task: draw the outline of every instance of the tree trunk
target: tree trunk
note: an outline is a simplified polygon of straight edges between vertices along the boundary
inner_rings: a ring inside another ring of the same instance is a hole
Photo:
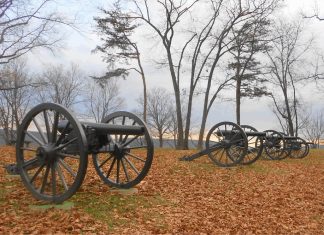
[[[287,92],[288,91],[284,90],[285,106],[286,106],[287,114],[288,129],[289,133],[287,133],[291,136],[294,136],[294,126],[291,113],[289,102],[287,94]]]
[[[143,120],[146,124],[147,120],[147,95],[146,80],[144,74],[142,74],[143,88]]]
[[[167,51],[169,66],[170,71],[173,84],[173,85],[175,96],[177,123],[178,130],[177,131],[178,136],[177,142],[176,149],[184,149],[184,141],[182,115],[181,105],[180,92],[179,86],[174,68],[174,66],[172,58],[172,54],[170,48],[167,48]]]
[[[137,59],[139,68],[140,68],[141,76],[143,84],[143,120],[146,124],[147,120],[147,93],[146,80],[143,67],[142,66],[139,52],[136,46],[137,55]]]
[[[239,125],[241,124],[240,120],[241,116],[240,113],[241,95],[241,75],[240,77],[241,70],[241,66],[239,58],[240,58],[240,52],[239,50],[237,58],[236,75],[235,74],[236,78],[236,114],[237,124]]]
[[[207,117],[207,112],[203,112],[201,125],[199,135],[198,145],[197,147],[198,149],[202,149],[203,147],[203,142],[205,130]]]
[[[240,113],[241,97],[241,80],[238,75],[237,77],[236,94],[236,114],[237,124],[240,125],[241,125],[240,119],[241,117]]]
[[[211,79],[209,79],[207,86],[207,87],[205,95],[203,110],[201,125],[199,135],[198,145],[198,149],[202,149],[203,147],[203,142],[205,130],[207,117],[208,115],[208,105],[209,95],[211,84]]]
[[[185,132],[184,141],[184,147],[185,149],[189,149],[189,136],[191,121],[192,104],[193,98],[193,91],[192,86],[191,84],[190,88],[188,100],[188,104],[186,120]]]
[[[163,148],[163,134],[161,133],[159,133],[159,144],[160,148]]]

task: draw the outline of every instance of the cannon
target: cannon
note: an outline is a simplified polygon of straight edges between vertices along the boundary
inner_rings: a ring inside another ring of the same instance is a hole
[[[295,158],[303,158],[307,156],[309,152],[309,144],[313,144],[299,137],[289,136],[284,133],[273,130],[268,130],[264,131],[265,135],[260,139],[263,141],[259,141],[263,144],[257,144],[255,148],[259,151],[254,151],[255,159],[257,159],[261,156],[264,151],[265,157],[271,160],[280,160],[284,159],[288,157]],[[251,126],[247,125],[241,125],[242,129],[245,131],[254,131],[259,137],[259,134],[255,128]],[[249,146],[251,146],[251,141],[249,138]],[[258,139],[253,142],[258,143]]]
[[[284,137],[281,133],[274,130],[266,130],[262,132],[258,132],[255,128],[249,125],[241,125],[242,129],[249,134],[250,138],[248,139],[250,151],[248,151],[248,155],[245,158],[246,164],[250,164],[254,162],[261,157],[264,152],[267,159],[274,160],[281,160],[287,157],[285,150],[286,150],[286,143]]]
[[[104,118],[101,123],[81,122],[67,109],[59,104],[49,103],[43,103],[30,110],[22,121],[17,133],[16,152],[16,170],[20,175],[24,185],[36,199],[58,203],[65,201],[77,192],[83,181],[87,170],[88,160],[88,155],[92,156],[94,168],[104,183],[112,187],[121,188],[130,188],[141,182],[147,174],[151,166],[154,152],[153,142],[147,127],[141,119],[132,113],[122,111],[113,113]],[[27,139],[32,140],[28,147],[26,144]]]
[[[240,126],[231,122],[222,122],[213,126],[208,133],[206,139],[206,148],[203,150],[190,156],[184,156],[179,159],[182,161],[191,161],[200,157],[206,155],[217,165],[221,167],[231,167],[239,164],[244,165],[248,165],[253,163],[258,160],[264,151],[270,159],[279,159],[284,155],[285,143],[282,135],[278,132],[271,130],[267,130],[263,132],[258,132],[254,127],[247,125]]]
[[[206,138],[205,145],[205,149],[199,152],[189,156],[183,156],[178,160],[185,161],[191,161],[203,156],[207,155],[213,163],[221,167],[231,167],[236,165],[240,163],[248,152],[248,141],[247,136],[243,129],[238,125],[234,123],[230,122],[222,122],[213,126],[209,131]]]
[[[289,156],[297,158],[301,158],[307,155],[309,148],[306,141],[298,137],[290,137],[286,136],[281,133],[274,130],[267,130],[259,133],[254,127],[247,125],[238,126],[237,124],[230,122],[221,122],[212,127],[208,133],[206,139],[206,145],[205,149],[192,155],[179,158],[182,161],[192,161],[205,155],[208,155],[212,162],[221,167],[231,167],[239,164],[244,165],[248,165],[253,163],[259,159],[264,152],[265,157],[271,160],[281,160]]]
[[[313,143],[310,142],[307,142],[303,139],[299,137],[293,136],[288,136],[287,134],[283,133],[282,134],[284,139],[286,143],[286,149],[285,147],[286,157],[301,159],[299,158],[303,158],[307,156],[309,152],[309,145]]]

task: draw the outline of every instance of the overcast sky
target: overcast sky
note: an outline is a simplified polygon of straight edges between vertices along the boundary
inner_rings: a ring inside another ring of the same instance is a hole
[[[110,1],[88,0],[78,1],[74,0],[70,1],[57,0],[56,8],[65,15],[75,15],[77,19],[78,25],[82,32],[81,34],[68,28],[62,30],[65,36],[64,48],[58,51],[54,55],[44,50],[34,52],[29,55],[29,64],[32,71],[39,72],[48,64],[68,64],[72,62],[78,64],[82,69],[86,76],[104,74],[106,66],[101,60],[100,54],[94,54],[90,52],[100,43],[97,36],[94,31],[94,24],[93,17],[98,15],[98,6],[103,6]],[[273,129],[278,129],[278,123],[270,109],[271,101],[267,98],[250,100],[244,99],[242,105],[241,124],[249,124],[255,126],[258,130]],[[149,55],[145,57],[149,59],[144,60],[144,68],[146,73],[148,86],[150,88],[160,86],[172,91],[171,79],[167,69],[158,69]],[[317,7],[324,17],[324,0],[287,0],[283,14],[289,17],[295,17],[303,11],[307,14],[311,15]],[[122,89],[122,95],[126,100],[127,107],[123,108],[132,111],[136,105],[136,100],[141,93],[142,89],[141,79],[131,74],[126,81],[121,80],[120,85]],[[209,116],[208,121],[209,126],[225,120],[230,121],[235,121],[235,106],[234,102],[219,102],[215,103],[214,107]],[[306,103],[310,105],[316,110],[324,108],[324,95],[316,91],[315,87],[308,86],[298,91]],[[307,31],[315,35],[317,40],[317,45],[324,53],[324,21],[320,22],[315,20],[307,20]],[[193,124],[200,124],[201,102],[196,102],[193,113]],[[152,45],[142,49],[144,53],[150,53]],[[145,36],[143,40],[139,39],[140,45],[146,45]]]

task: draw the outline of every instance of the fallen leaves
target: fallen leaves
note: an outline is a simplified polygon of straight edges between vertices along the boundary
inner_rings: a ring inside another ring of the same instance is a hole
[[[89,164],[87,175],[82,187],[71,200],[76,206],[69,211],[54,209],[50,209],[42,211],[34,211],[29,208],[29,204],[40,204],[26,191],[18,178],[7,178],[3,168],[0,169],[0,233],[29,233],[33,234],[62,233],[78,234],[82,233],[149,234],[171,233],[176,234],[296,234],[324,234],[324,151],[312,151],[309,157],[301,160],[291,159],[280,161],[257,161],[254,165],[227,169],[222,169],[213,165],[206,156],[189,163],[178,161],[178,157],[193,151],[156,150],[152,168],[143,182],[136,186],[138,193],[134,195],[120,195],[113,192],[100,181],[91,164]],[[0,149],[1,166],[14,161],[15,157],[13,148],[5,147]]]

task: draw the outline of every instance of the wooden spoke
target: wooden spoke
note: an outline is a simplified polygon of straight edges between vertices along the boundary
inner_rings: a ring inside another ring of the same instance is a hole
[[[33,182],[39,174],[43,169],[46,164],[44,163],[45,164],[41,165],[34,175],[30,180],[29,182],[32,183],[33,183]]]
[[[48,142],[50,142],[50,128],[48,116],[46,110],[44,110],[43,113],[45,123],[47,135]]]
[[[56,142],[56,146],[59,146],[57,145],[61,144],[62,141],[65,136],[68,129],[70,125],[70,122],[68,122],[67,125],[66,125],[61,133],[61,134]]]
[[[67,154],[60,152],[59,152],[56,154],[62,157],[66,157],[76,159],[80,159],[80,156],[76,155]]]
[[[116,158],[114,158],[112,164],[111,164],[106,176],[108,178],[111,172],[116,161]]]
[[[75,179],[76,175],[70,167],[63,159],[59,158],[58,157],[58,162],[72,175]]]
[[[22,167],[25,168],[29,168],[27,167],[32,166],[38,162],[38,159],[35,157],[34,159],[28,160],[23,163]]]
[[[62,183],[65,190],[66,190],[67,192],[68,188],[64,175],[63,175],[61,167],[60,168],[59,164],[56,164],[56,169],[58,173],[60,179]]]
[[[124,147],[128,145],[138,138],[140,136],[135,136],[135,137],[131,139],[122,145]]]
[[[27,135],[37,143],[41,146],[45,145],[45,143],[40,140],[32,134],[27,131],[25,131],[26,136]]]
[[[132,157],[133,158],[134,158],[140,161],[145,162],[145,160],[133,154],[129,153],[126,152],[125,154]]]
[[[44,192],[47,181],[47,180],[49,173],[50,169],[50,165],[48,163],[46,166],[46,169],[42,183],[40,191],[42,193]]]
[[[131,181],[130,180],[127,170],[126,166],[124,162],[123,158],[121,159],[122,167],[123,168],[126,178],[127,182]]]
[[[120,170],[120,159],[117,159],[117,174],[116,183],[119,184]]]
[[[59,118],[59,114],[60,116],[59,112],[55,112],[53,125],[52,128],[52,139],[51,139],[53,143],[56,143],[57,137],[57,133]]]
[[[44,143],[48,143],[48,140],[45,136],[40,126],[34,117],[33,119],[32,119],[41,137]]]
[[[58,146],[55,148],[54,147],[54,151],[60,150],[64,148],[70,144],[78,140],[78,138],[76,137],[72,139],[66,143],[63,144]]]
[[[138,176],[140,173],[129,159],[125,156],[124,157],[124,158],[126,161],[137,174]]]
[[[56,194],[56,174],[55,172],[56,168],[56,164],[57,164],[55,160],[51,166],[51,171],[52,175],[51,173],[52,185],[52,191],[54,197]]]
[[[109,157],[99,165],[100,168],[106,163],[114,156],[112,155]]]

